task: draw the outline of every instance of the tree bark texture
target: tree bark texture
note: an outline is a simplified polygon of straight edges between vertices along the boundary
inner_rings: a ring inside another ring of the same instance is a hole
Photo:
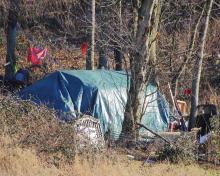
[[[127,139],[130,140],[137,139],[138,135],[136,128],[136,123],[140,121],[143,115],[143,102],[145,95],[146,87],[150,77],[152,69],[152,62],[150,58],[150,46],[151,42],[152,26],[156,23],[152,23],[153,14],[155,7],[159,5],[159,0],[144,0],[140,1],[135,1],[136,3],[134,11],[134,22],[137,22],[137,24],[134,24],[133,37],[133,49],[130,54],[131,73],[129,94],[128,95],[128,99],[125,112],[125,118],[123,124],[121,138],[127,138],[122,141]]]
[[[152,75],[151,83],[155,84],[159,84],[156,81],[156,68],[157,52],[157,39],[159,36],[159,25],[160,21],[161,9],[162,4],[160,3],[158,3],[155,7],[153,14],[153,23],[155,24],[152,24],[152,28],[150,40],[150,59],[153,66]]]
[[[115,49],[114,50],[115,66],[115,70],[117,71],[121,71],[123,68],[123,55],[121,51],[121,46],[120,48],[119,44],[116,43]],[[122,30],[121,32],[122,28],[121,30],[122,26],[122,1],[120,0],[119,3],[118,7],[119,9],[119,32],[121,35]]]
[[[92,70],[94,69],[94,65],[95,49],[95,40],[96,24],[96,0],[92,0],[92,20],[91,35],[90,50],[89,48],[90,52],[87,56],[86,61],[86,69],[88,70]]]
[[[7,52],[6,59],[5,76],[6,80],[13,80],[14,77],[16,72],[16,58],[15,54],[16,42],[17,22],[19,7],[20,0],[11,0],[10,2],[10,6],[8,19],[7,34]]]

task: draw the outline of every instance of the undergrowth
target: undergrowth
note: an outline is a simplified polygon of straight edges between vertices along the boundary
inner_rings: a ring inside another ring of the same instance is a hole
[[[208,157],[209,157],[208,159],[220,164],[220,115],[215,116],[211,121],[211,124],[213,128],[213,130],[210,142],[207,147],[208,147]]]
[[[169,162],[170,163],[182,163],[187,165],[189,164],[196,163],[197,160],[198,144],[196,140],[196,134],[195,132],[192,132],[188,133],[184,133],[174,140],[171,145],[167,144],[162,145],[162,147],[158,148],[156,153],[157,153],[159,160],[164,161],[164,160]]]
[[[19,146],[23,148],[32,148],[36,151],[39,156],[44,157],[49,162],[56,164],[64,160],[69,162],[73,161],[75,155],[74,132],[71,124],[65,123],[57,119],[56,114],[54,110],[50,110],[44,106],[39,106],[30,101],[24,101],[14,97],[10,95],[6,96],[0,95],[0,135],[9,135],[13,140],[14,145]]]
[[[63,122],[58,120],[54,110],[50,110],[43,105],[39,106],[30,101],[23,101],[11,95],[0,95],[0,168],[2,175],[13,175],[17,176],[36,175],[40,175],[51,176],[49,175],[70,176],[78,175],[80,176],[91,175],[114,176],[118,175],[127,176],[131,176],[146,175],[146,173],[153,173],[151,174],[160,176],[162,172],[166,176],[199,175],[218,175],[219,171],[217,170],[211,170],[207,171],[195,165],[179,165],[161,164],[145,165],[143,161],[129,160],[123,151],[119,151],[110,149],[102,153],[87,153],[83,155],[77,155],[75,151],[75,136],[73,128],[73,124]],[[171,156],[176,153],[179,158],[177,159],[183,159],[175,149],[174,153],[166,153]],[[188,150],[187,146],[184,150]],[[175,158],[175,156],[173,162],[176,162]]]

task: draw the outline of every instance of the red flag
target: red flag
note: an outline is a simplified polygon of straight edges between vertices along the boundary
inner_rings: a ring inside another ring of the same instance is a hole
[[[47,53],[47,48],[43,49],[35,48],[29,48],[28,51],[28,56],[27,60],[33,64],[34,65],[40,65],[43,59],[46,57]]]
[[[83,42],[81,45],[81,52],[83,56],[86,56],[88,47],[88,43],[87,42]]]

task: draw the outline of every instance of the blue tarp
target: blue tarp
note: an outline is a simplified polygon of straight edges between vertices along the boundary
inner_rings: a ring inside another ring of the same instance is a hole
[[[59,118],[66,120],[70,120],[76,117],[77,113],[87,114],[99,119],[104,132],[110,132],[116,140],[121,132],[127,98],[128,77],[126,73],[122,72],[103,70],[70,70],[68,71],[57,71],[49,75],[43,79],[28,87],[22,90],[17,94],[23,99],[30,99],[39,104],[45,104],[50,108],[55,108],[59,112]],[[146,100],[147,108],[141,122],[143,124],[155,131],[165,131],[168,126],[170,113],[168,104],[165,99],[160,93],[155,86],[149,85],[146,89]],[[143,130],[139,131],[143,133]]]

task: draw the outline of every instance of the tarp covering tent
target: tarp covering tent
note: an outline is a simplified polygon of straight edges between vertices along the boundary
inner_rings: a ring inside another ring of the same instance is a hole
[[[125,72],[110,71],[104,70],[71,70],[69,71],[57,71],[49,75],[43,79],[28,87],[22,90],[17,94],[23,99],[31,99],[38,104],[45,103],[48,107],[56,109],[59,113],[59,118],[66,120],[70,120],[76,117],[77,112],[84,113],[92,116],[100,120],[101,125],[104,132],[109,132],[116,140],[121,132],[124,117],[124,113],[127,100],[128,77]],[[167,129],[169,121],[169,107],[164,97],[160,93],[155,86],[149,85],[146,89],[146,100],[147,106],[146,111],[141,121],[141,123],[155,131],[164,131]]]

